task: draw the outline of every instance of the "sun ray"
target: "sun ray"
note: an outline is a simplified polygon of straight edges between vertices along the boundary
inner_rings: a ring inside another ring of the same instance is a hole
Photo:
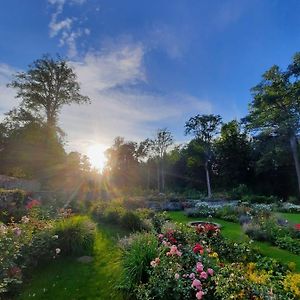
[[[90,145],[87,150],[87,155],[89,158],[92,166],[100,171],[102,171],[105,166],[106,162],[105,150],[108,148],[104,145],[99,143],[95,143],[95,144]]]

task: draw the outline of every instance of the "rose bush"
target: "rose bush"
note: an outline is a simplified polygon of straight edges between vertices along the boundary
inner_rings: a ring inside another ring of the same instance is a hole
[[[152,253],[149,257],[149,252],[139,250],[139,260],[135,262],[134,253],[130,248],[135,244],[135,240],[126,239],[128,243],[126,255],[131,255],[131,267],[124,269],[124,277],[128,278],[141,265],[141,261],[149,263],[143,265],[143,277],[130,281],[131,290],[129,292],[130,299],[197,299],[298,299],[291,291],[298,291],[296,281],[289,285],[287,279],[291,274],[288,267],[268,258],[263,257],[252,247],[251,243],[233,243],[220,235],[218,229],[208,225],[192,228],[185,225],[167,223],[162,227],[162,231],[156,234],[156,243],[154,233],[149,238],[149,233],[139,233],[139,240],[143,239],[145,247],[151,244]],[[147,260],[142,253],[147,253]],[[124,262],[128,259],[124,255]]]

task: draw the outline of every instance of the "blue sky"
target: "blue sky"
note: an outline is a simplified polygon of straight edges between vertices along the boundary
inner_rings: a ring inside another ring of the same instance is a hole
[[[67,134],[68,149],[85,152],[92,143],[100,143],[105,147],[111,143],[114,137],[120,135],[130,139],[139,140],[146,137],[151,137],[157,128],[167,127],[172,131],[179,142],[186,140],[183,125],[188,118],[199,113],[214,113],[221,114],[225,121],[242,117],[247,113],[247,105],[251,99],[250,88],[259,82],[261,75],[266,69],[275,64],[285,67],[295,52],[300,50],[300,0],[281,1],[273,0],[227,0],[211,1],[191,0],[187,1],[169,0],[144,1],[104,0],[12,0],[0,2],[0,117],[17,103],[13,98],[14,92],[5,87],[12,74],[19,70],[26,70],[28,64],[45,53],[53,54],[58,53],[68,57],[76,71],[84,93],[89,95],[93,101],[92,105],[67,107],[62,111],[60,124]]]

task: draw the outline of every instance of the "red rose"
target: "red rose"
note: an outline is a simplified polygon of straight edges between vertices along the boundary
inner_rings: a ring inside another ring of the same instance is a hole
[[[203,254],[204,252],[203,247],[198,243],[193,247],[193,251],[196,255],[198,253]]]
[[[295,229],[299,231],[300,231],[300,224],[295,224]]]
[[[39,200],[36,200],[34,199],[32,200],[26,204],[26,209],[31,209],[36,206],[39,206],[41,204]]]

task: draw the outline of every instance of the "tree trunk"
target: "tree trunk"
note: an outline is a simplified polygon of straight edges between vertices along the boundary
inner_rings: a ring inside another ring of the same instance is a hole
[[[147,171],[147,190],[151,189],[150,188],[150,172],[151,170],[149,165],[148,164]]]
[[[212,198],[210,197],[212,196],[211,191],[210,178],[208,166],[208,162],[205,162],[205,168],[206,176],[207,186],[207,190],[208,198]]]
[[[164,165],[162,160],[161,165],[161,189],[163,193],[165,190],[165,178]]]
[[[157,189],[159,193],[160,191],[160,163],[158,160],[157,165]]]
[[[300,195],[300,165],[298,153],[297,148],[297,140],[295,135],[294,135],[290,137],[290,144],[293,156],[296,172],[297,175],[298,189]]]

